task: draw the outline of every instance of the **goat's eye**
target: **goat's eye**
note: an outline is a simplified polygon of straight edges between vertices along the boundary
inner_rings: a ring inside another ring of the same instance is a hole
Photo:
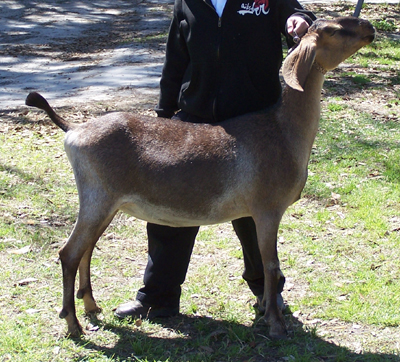
[[[338,29],[336,28],[329,28],[328,27],[327,32],[329,36],[333,36],[337,33]]]
[[[333,36],[337,34],[340,29],[341,28],[335,27],[331,26],[333,27],[327,27],[325,30],[328,36]]]

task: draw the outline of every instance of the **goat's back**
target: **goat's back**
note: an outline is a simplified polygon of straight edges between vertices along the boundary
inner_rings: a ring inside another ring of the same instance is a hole
[[[279,200],[285,208],[293,201],[292,191],[288,192],[298,180],[297,171],[289,154],[287,145],[277,123],[266,119],[259,114],[252,117],[246,116],[215,124],[194,124],[175,120],[133,115],[126,113],[113,113],[83,124],[66,135],[65,147],[76,176],[79,190],[79,182],[91,183],[91,188],[104,190],[115,199],[119,199],[117,207],[148,221],[183,226],[215,223],[251,215],[255,200],[263,199],[264,204],[276,205],[278,201],[269,203],[264,200],[277,198],[281,188],[288,189],[279,196]]]

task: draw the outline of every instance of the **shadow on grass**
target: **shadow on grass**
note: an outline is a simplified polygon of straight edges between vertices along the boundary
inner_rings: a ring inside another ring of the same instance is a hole
[[[42,181],[40,178],[36,178],[30,174],[19,168],[18,167],[10,166],[0,162],[0,172],[4,171],[5,172],[15,175],[25,182],[33,181],[37,182]]]
[[[164,332],[145,331],[133,324],[104,324],[100,321],[95,321],[104,329],[118,336],[118,341],[114,346],[110,347],[85,339],[77,339],[76,343],[87,349],[118,361],[132,360],[137,361],[248,361],[256,362],[267,361],[383,361],[400,361],[400,356],[388,354],[371,353],[359,354],[349,349],[324,340],[317,336],[315,329],[306,327],[290,313],[286,313],[285,318],[289,337],[285,340],[274,341],[266,337],[267,329],[262,318],[256,319],[252,327],[246,326],[234,321],[218,320],[207,317],[201,317],[181,315],[168,319],[160,319],[152,323],[162,326]]]

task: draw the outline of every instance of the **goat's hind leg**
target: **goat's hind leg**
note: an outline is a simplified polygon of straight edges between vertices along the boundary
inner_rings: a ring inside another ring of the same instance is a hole
[[[68,330],[67,334],[72,337],[78,337],[84,332],[76,316],[75,302],[74,298],[75,280],[78,267],[81,259],[85,251],[81,242],[83,235],[80,231],[81,228],[78,222],[66,244],[60,249],[59,254],[62,266],[63,282],[63,307],[58,317],[66,319]]]
[[[76,295],[78,299],[83,299],[85,311],[88,314],[97,313],[101,312],[101,308],[97,304],[93,296],[93,293],[91,283],[90,266],[92,254],[96,243],[99,238],[104,231],[108,226],[114,217],[116,212],[114,212],[106,216],[102,216],[106,219],[99,227],[96,234],[97,234],[96,240],[86,251],[81,259],[79,266],[79,287]]]
[[[60,318],[65,318],[68,326],[68,335],[75,337],[83,334],[83,330],[76,316],[75,302],[74,298],[75,280],[78,268],[82,275],[80,278],[80,285],[78,294],[83,298],[85,306],[85,310],[90,312],[99,310],[92,296],[92,289],[90,283],[90,261],[93,249],[97,241],[112,219],[115,213],[94,215],[87,210],[80,209],[79,216],[77,222],[69,239],[59,253],[62,265],[63,277],[63,306],[60,314]]]
[[[93,296],[90,273],[90,267],[91,259],[93,251],[95,245],[93,245],[93,248],[88,249],[83,256],[79,265],[79,288],[76,295],[77,299],[83,299],[85,311],[86,314],[99,313],[101,312],[101,308],[97,304]]]

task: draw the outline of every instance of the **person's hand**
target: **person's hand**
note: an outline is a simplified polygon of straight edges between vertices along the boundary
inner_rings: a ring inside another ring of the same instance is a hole
[[[296,37],[296,36],[300,38],[306,33],[309,26],[308,22],[303,18],[300,16],[292,15],[294,16],[289,17],[287,20],[286,26],[288,34],[292,36],[292,37]]]

